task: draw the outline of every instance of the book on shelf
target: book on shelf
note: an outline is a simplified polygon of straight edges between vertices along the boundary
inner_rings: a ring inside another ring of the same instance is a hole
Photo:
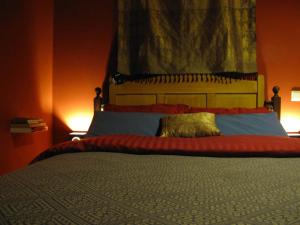
[[[11,133],[29,133],[41,131],[45,131],[49,129],[48,128],[47,126],[43,126],[39,127],[11,127],[10,130]]]
[[[40,118],[30,118],[20,117],[16,117],[18,118],[14,118],[11,120],[11,124],[35,124],[44,123],[44,120]]]
[[[41,127],[45,127],[46,125],[46,123],[44,122],[40,122],[42,123],[30,123],[32,124],[24,123],[11,123],[10,126],[12,128],[28,128]]]
[[[43,119],[39,118],[30,118],[18,117],[12,119],[10,125],[10,132],[13,133],[29,133],[48,130],[48,128],[46,124]]]

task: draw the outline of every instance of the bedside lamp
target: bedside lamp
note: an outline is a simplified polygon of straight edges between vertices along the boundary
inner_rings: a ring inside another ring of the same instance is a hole
[[[294,102],[299,102],[300,100],[300,87],[293,87],[291,91],[291,101]]]
[[[71,131],[71,133],[69,133],[69,136],[72,141],[76,140],[80,140],[84,138],[89,128],[91,122],[92,116],[87,112],[85,113],[80,113],[71,115],[67,118],[66,123],[70,129]]]
[[[299,138],[300,136],[300,131],[296,131],[299,127],[299,119],[291,115],[288,119],[287,117],[285,122],[286,124],[286,126],[290,128],[291,132],[287,132],[289,137],[295,137]],[[300,87],[292,87],[291,92],[291,101],[294,102],[300,102]]]

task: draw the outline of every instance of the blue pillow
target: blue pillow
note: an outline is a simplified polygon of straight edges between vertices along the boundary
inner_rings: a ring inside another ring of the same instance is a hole
[[[255,135],[278,136],[288,136],[277,117],[276,113],[272,112],[273,113],[258,113],[250,114],[220,115],[222,114],[216,115],[216,122],[218,127],[223,135]]]
[[[150,136],[154,136],[157,134],[161,117],[165,116],[165,114],[157,113],[150,113],[128,112],[95,112],[94,116],[88,131],[87,134],[88,137],[94,136],[114,134],[128,134]]]

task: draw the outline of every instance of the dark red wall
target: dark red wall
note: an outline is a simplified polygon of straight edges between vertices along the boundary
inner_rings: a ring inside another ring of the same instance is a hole
[[[53,41],[52,37],[53,19],[53,0],[0,0],[0,27],[1,31],[0,38],[0,74],[1,78],[0,99],[1,104],[0,117],[0,174],[12,171],[25,165],[29,162],[40,152],[52,144],[52,139],[52,45]],[[9,131],[10,120],[15,116],[36,117],[44,118],[49,126],[49,131],[40,133],[12,135]]]
[[[296,0],[284,0],[286,1],[276,0],[269,1],[261,0],[256,0],[257,24],[257,55],[258,71],[266,76],[268,94],[269,98],[273,95],[271,90],[274,85],[279,85],[281,89],[280,94],[282,98],[282,124],[289,130],[300,130],[300,102],[290,102],[291,88],[295,86],[300,86],[300,1]]]
[[[73,120],[82,118],[83,122],[80,122],[87,128],[92,117],[93,113],[93,97],[95,96],[94,87],[101,86],[106,72],[112,41],[115,33],[114,26],[114,14],[115,0],[91,0],[87,1],[79,0],[60,0],[55,2],[54,39],[54,67],[53,86],[54,132],[54,143],[60,142],[66,140]]]

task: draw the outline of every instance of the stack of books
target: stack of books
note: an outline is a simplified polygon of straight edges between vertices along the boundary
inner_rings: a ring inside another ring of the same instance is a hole
[[[11,120],[10,128],[10,132],[13,133],[30,133],[40,131],[45,131],[49,129],[43,119],[37,118],[15,118]]]

